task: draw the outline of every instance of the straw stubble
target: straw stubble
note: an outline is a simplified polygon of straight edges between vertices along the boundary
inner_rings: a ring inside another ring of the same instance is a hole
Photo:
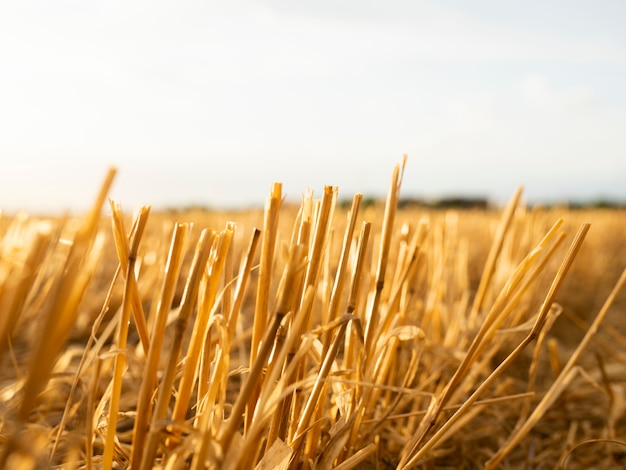
[[[307,190],[298,209],[284,203],[280,182],[272,186],[259,229],[246,230],[246,224],[259,215],[214,229],[211,214],[194,215],[201,221],[180,221],[142,209],[127,233],[120,205],[111,203],[112,232],[99,228],[99,214],[114,173],[110,171],[91,211],[73,235],[68,219],[36,225],[17,217],[2,238],[0,265],[0,358],[3,362],[0,455],[3,465],[24,468],[57,464],[70,468],[221,468],[346,469],[363,467],[428,468],[440,466],[472,468],[525,468],[536,464],[533,455],[541,455],[544,463],[576,465],[572,454],[584,443],[618,443],[626,434],[619,412],[623,389],[615,372],[625,354],[626,340],[613,324],[606,327],[613,341],[601,343],[612,355],[584,362],[587,345],[601,333],[604,321],[626,278],[624,273],[579,344],[566,344],[555,331],[557,323],[573,318],[575,328],[586,323],[556,300],[590,226],[583,222],[565,254],[561,249],[567,238],[564,219],[546,211],[524,209],[519,187],[499,218],[492,212],[434,211],[425,208],[398,209],[405,158],[393,171],[384,208],[362,207],[363,197],[357,193],[347,211],[337,206],[338,188],[326,186],[319,200]],[[567,393],[594,402],[583,409],[593,417],[581,422],[565,409]],[[46,328],[39,331],[40,342],[28,341],[28,320],[40,316]],[[84,295],[93,277],[103,275],[106,287],[87,300]],[[78,324],[88,325],[86,318],[94,319],[87,336],[67,339]],[[610,399],[610,419],[597,404],[606,394]],[[607,451],[601,462],[619,464],[619,453]],[[195,224],[201,229],[195,248],[189,243]],[[31,345],[30,363],[19,353]],[[170,238],[169,250],[161,249],[164,234]],[[553,415],[562,417],[547,424],[542,418]],[[242,243],[244,233],[252,233],[247,246]],[[541,426],[551,427],[549,440]],[[507,430],[506,443],[497,439]]]

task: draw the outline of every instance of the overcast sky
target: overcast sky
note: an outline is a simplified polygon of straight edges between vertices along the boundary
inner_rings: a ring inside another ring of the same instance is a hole
[[[0,5],[0,207],[10,210],[80,210],[89,204],[110,164],[120,169],[111,196],[130,209],[148,202],[158,207],[197,204],[228,206],[262,204],[274,180],[283,182],[286,195],[296,200],[309,187],[320,195],[324,185],[338,185],[340,197],[351,197],[354,192],[384,196],[394,164],[409,154],[402,194],[432,197],[462,194],[504,200],[522,183],[528,200],[582,199],[604,197],[626,199],[626,4],[623,0],[493,1],[336,0],[158,1],[61,1],[4,0]]]

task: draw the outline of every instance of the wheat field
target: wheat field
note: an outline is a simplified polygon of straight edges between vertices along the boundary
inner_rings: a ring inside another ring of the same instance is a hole
[[[116,171],[109,171],[89,213],[64,217],[3,216],[0,223],[0,468],[264,469],[619,468],[626,466],[626,327],[623,317],[626,306],[626,210],[526,207],[522,190],[513,188],[510,202],[502,208],[437,210],[418,206],[398,208],[404,162],[393,169],[386,200],[366,205],[360,193],[339,204],[339,188],[327,186],[318,195],[305,188],[300,205],[284,201],[280,182],[272,185],[263,209],[242,211],[154,210],[145,205],[133,214],[107,196]]]

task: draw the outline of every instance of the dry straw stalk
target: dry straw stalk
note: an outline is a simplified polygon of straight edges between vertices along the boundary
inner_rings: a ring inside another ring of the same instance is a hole
[[[400,192],[406,158],[393,170],[385,205],[366,206],[358,193],[346,209],[337,204],[338,188],[326,186],[319,200],[308,190],[297,208],[284,201],[280,182],[273,185],[263,213],[159,213],[142,207],[130,228],[119,204],[110,203],[110,224],[101,223],[101,210],[116,171],[111,170],[84,221],[68,218],[39,221],[22,216],[2,220],[0,240],[0,464],[5,468],[329,469],[374,468],[529,468],[541,464],[557,468],[619,467],[624,464],[626,377],[621,371],[626,353],[626,338],[611,313],[625,304],[620,294],[626,280],[623,226],[603,213],[588,213],[598,231],[572,211],[529,210],[523,206],[521,186],[502,212],[400,208]],[[615,286],[590,325],[569,297],[584,290],[579,263],[588,268],[583,276],[613,274]],[[568,339],[580,327],[582,339]],[[594,447],[593,460],[581,450]],[[603,270],[588,271],[597,263]]]

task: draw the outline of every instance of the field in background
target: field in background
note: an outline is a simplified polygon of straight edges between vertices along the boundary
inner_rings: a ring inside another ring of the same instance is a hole
[[[276,185],[265,210],[240,212],[198,211],[140,212],[136,219],[114,205],[105,209],[112,217],[99,216],[106,187],[91,216],[43,221],[22,217],[1,220],[0,297],[0,460],[8,468],[129,468],[311,468],[549,468],[622,467],[626,462],[626,355],[625,290],[618,293],[596,333],[590,327],[626,267],[626,210],[527,209],[513,202],[502,210],[405,208],[396,211],[400,184],[392,179],[388,203],[338,207],[332,187],[319,196],[304,195],[302,207],[282,204]],[[562,264],[587,222],[591,225],[555,297],[545,304]]]

